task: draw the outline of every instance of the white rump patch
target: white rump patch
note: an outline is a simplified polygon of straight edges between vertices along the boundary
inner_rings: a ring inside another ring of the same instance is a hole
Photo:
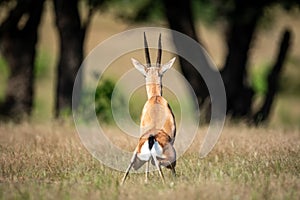
[[[156,156],[154,157],[164,158],[163,151],[163,150],[159,143],[156,140],[152,147],[151,151],[150,152],[148,140],[142,145],[141,150],[141,152],[137,155],[140,160],[145,161],[149,161],[151,159],[151,155]]]

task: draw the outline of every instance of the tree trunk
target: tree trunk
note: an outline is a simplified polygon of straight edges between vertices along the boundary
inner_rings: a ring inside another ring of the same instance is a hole
[[[246,68],[247,68],[248,56],[249,50],[251,46],[251,42],[253,39],[258,21],[262,14],[263,5],[259,5],[261,6],[254,5],[249,1],[243,1],[235,0],[235,8],[233,12],[229,16],[229,22],[230,22],[228,30],[227,41],[228,52],[225,64],[221,72],[222,76],[225,86],[227,98],[227,111],[234,117],[240,117],[249,115],[251,112],[252,98],[254,93],[252,89],[248,86],[247,80],[248,76]]]
[[[164,0],[163,2],[166,15],[170,28],[177,31],[187,35],[193,39],[198,42],[198,39],[194,25],[194,21],[192,17],[191,2],[190,0],[184,1],[180,1]],[[208,96],[208,90],[205,83],[203,79],[197,70],[188,62],[184,59],[180,57],[180,62],[181,70],[186,79],[188,80],[192,87],[198,99],[198,102],[201,107],[205,100]]]
[[[272,70],[268,76],[268,88],[263,105],[262,106],[259,110],[253,117],[253,121],[255,125],[258,125],[262,123],[268,119],[274,99],[275,96],[278,90],[278,82],[279,76],[282,70],[283,64],[287,55],[289,47],[290,47],[290,42],[291,34],[289,30],[285,30],[284,34],[282,36],[281,42],[279,46],[277,59]]]
[[[34,89],[33,85],[34,81],[34,62],[36,51],[36,45],[38,38],[38,28],[41,18],[44,0],[28,0],[26,1],[18,1],[16,6],[9,14],[2,24],[0,28],[1,52],[6,60],[10,71],[6,90],[4,102],[1,103],[0,108],[0,115],[5,119],[10,119],[19,120],[26,116],[30,115],[32,110],[33,102]],[[25,24],[20,28],[19,22],[26,13],[28,18]]]
[[[70,112],[72,104],[72,95],[73,85],[79,68],[83,59],[83,45],[85,36],[85,32],[86,28],[81,26],[81,21],[78,8],[78,0],[54,0],[55,11],[56,17],[56,25],[58,29],[60,41],[60,55],[58,64],[57,69],[57,76],[56,97],[55,112],[55,116],[58,117],[64,112]]]

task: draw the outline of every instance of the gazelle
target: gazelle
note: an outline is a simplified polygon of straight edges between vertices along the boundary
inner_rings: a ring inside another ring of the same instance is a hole
[[[148,100],[146,102],[143,108],[140,125],[140,138],[137,146],[134,151],[131,161],[125,173],[121,184],[124,183],[132,166],[136,170],[146,163],[146,169],[145,174],[147,183],[148,179],[149,167],[149,162],[156,166],[163,183],[164,183],[164,177],[161,169],[161,165],[170,169],[175,177],[176,153],[173,144],[175,139],[176,131],[176,125],[173,113],[166,99],[162,98],[162,77],[165,72],[172,67],[176,57],[173,58],[165,64],[161,65],[161,58],[162,54],[161,43],[161,34],[159,35],[157,60],[155,65],[151,65],[149,50],[145,33],[144,34],[144,41],[146,61],[147,62],[146,66],[142,64],[138,61],[132,58],[132,63],[136,69],[144,75],[146,82],[146,88]]]

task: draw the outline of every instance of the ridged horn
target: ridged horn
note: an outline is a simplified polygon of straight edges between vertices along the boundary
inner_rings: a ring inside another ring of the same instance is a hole
[[[144,43],[145,53],[146,63],[147,67],[150,67],[151,66],[151,62],[150,58],[149,49],[147,41],[145,31],[144,33]]]
[[[159,67],[161,63],[162,51],[161,37],[161,33],[160,32],[158,43],[158,50],[157,59],[156,66]]]

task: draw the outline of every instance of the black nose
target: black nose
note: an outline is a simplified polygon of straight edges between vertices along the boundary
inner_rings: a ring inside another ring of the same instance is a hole
[[[152,135],[148,138],[148,143],[150,151],[151,150],[153,146],[155,141],[155,137]]]

